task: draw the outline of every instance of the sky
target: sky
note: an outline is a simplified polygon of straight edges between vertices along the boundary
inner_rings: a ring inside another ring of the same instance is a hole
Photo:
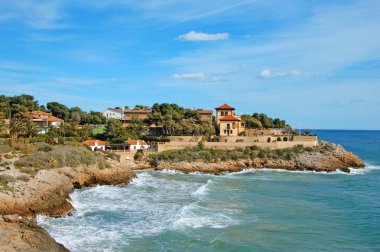
[[[286,119],[294,128],[327,129],[380,129],[380,1],[376,0],[315,0],[292,0],[288,1],[274,0],[107,0],[99,1],[77,0],[0,0],[0,94],[10,95],[31,94],[42,104],[53,100],[71,106],[78,106],[85,110],[102,111],[108,107],[142,105],[152,105],[157,102],[176,103],[187,108],[201,108],[212,109],[225,103],[235,107],[237,114],[265,113],[272,117]]]

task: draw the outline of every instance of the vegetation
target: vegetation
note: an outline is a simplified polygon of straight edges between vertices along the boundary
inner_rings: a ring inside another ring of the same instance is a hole
[[[0,134],[9,131],[9,136],[12,144],[21,138],[26,139],[30,142],[63,143],[68,138],[72,138],[80,142],[93,137],[113,143],[120,143],[130,139],[139,139],[143,138],[148,139],[150,135],[157,136],[174,135],[203,136],[204,140],[209,141],[212,135],[216,134],[217,128],[214,122],[207,122],[201,121],[198,110],[188,109],[184,108],[176,104],[162,103],[163,104],[156,103],[151,107],[143,105],[136,105],[133,109],[151,109],[152,112],[143,120],[136,117],[132,117],[127,127],[123,126],[120,120],[112,119],[108,120],[99,112],[92,111],[88,112],[82,111],[78,106],[70,107],[55,101],[46,103],[46,106],[42,105],[30,95],[22,94],[23,95],[10,96],[0,95]],[[49,126],[47,135],[38,135],[38,130],[34,123],[27,117],[28,112],[39,110],[51,113],[54,116],[65,120],[59,127],[55,127]],[[248,129],[259,128],[284,128],[288,126],[285,121],[278,118],[273,119],[264,114],[255,113],[251,115],[243,115],[242,118],[245,122]],[[10,119],[9,125],[5,125],[4,119]]]
[[[107,165],[105,160],[102,155],[80,147],[65,146],[59,145],[61,146],[54,146],[50,151],[45,148],[43,151],[38,151],[30,155],[21,158],[15,162],[15,167],[21,171],[27,173],[33,174],[42,169],[46,169],[66,167],[77,167],[81,165],[97,165],[101,168],[105,168]]]
[[[43,105],[39,105],[38,101],[34,99],[34,96],[22,94],[17,96],[8,96],[0,95],[0,119],[25,118],[25,114],[29,112],[38,110],[52,113],[52,115],[62,119],[69,122],[75,122],[80,125],[97,124],[103,124],[106,122],[106,118],[100,112],[96,112],[92,111],[88,112],[82,111],[79,107],[75,107],[69,108],[66,106],[57,102],[49,102],[46,107]]]
[[[7,189],[8,185],[8,183],[13,182],[17,181],[16,180],[14,177],[6,175],[0,175],[0,190]]]
[[[211,123],[201,121],[198,111],[184,108],[179,106],[176,104],[171,104],[165,103],[159,104],[157,103],[152,106],[152,112],[144,122],[148,125],[152,125],[152,124],[156,126],[156,135],[204,135],[208,137],[215,134],[215,126]]]
[[[142,149],[141,149],[137,150],[137,151],[134,156],[134,161],[141,161],[143,159],[144,155],[144,153]]]
[[[180,150],[170,150],[159,153],[151,154],[149,156],[152,165],[157,166],[160,161],[175,162],[193,162],[200,161],[210,163],[222,162],[232,160],[236,161],[239,160],[256,159],[254,158],[291,160],[295,158],[299,155],[306,152],[316,152],[325,153],[330,151],[334,148],[329,144],[324,144],[318,147],[303,147],[302,145],[298,145],[292,148],[275,150],[264,149],[254,146],[244,148],[230,149],[206,149],[199,145],[193,148],[188,148]]]
[[[252,115],[242,115],[242,119],[246,122],[246,127],[251,128],[284,128],[289,127],[286,123],[286,121],[278,118],[273,119],[273,118],[267,116],[266,114],[262,113],[255,113]]]

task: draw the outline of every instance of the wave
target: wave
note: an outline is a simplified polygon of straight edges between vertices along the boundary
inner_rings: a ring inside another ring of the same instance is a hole
[[[209,211],[209,209],[200,206],[196,203],[192,203],[192,204],[184,206],[181,210],[176,220],[173,225],[175,229],[196,228],[213,228],[218,229],[227,227],[232,225],[236,225],[240,222],[237,220],[232,218],[221,212],[218,213],[214,211]]]
[[[210,179],[208,179],[206,184],[204,184],[198,187],[196,191],[194,191],[191,195],[194,197],[201,197],[207,194],[207,193],[209,189],[209,186],[214,182]]]

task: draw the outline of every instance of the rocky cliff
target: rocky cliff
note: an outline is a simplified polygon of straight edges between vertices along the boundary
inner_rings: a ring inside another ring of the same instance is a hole
[[[38,215],[60,216],[71,211],[73,207],[69,201],[69,194],[76,188],[84,186],[91,186],[99,184],[115,185],[126,184],[136,175],[131,170],[116,163],[112,163],[111,168],[104,169],[100,169],[96,166],[85,166],[74,168],[63,168],[39,171],[30,181],[26,182],[19,181],[9,184],[7,190],[0,190],[0,251],[67,251],[62,245],[55,242],[53,238],[45,231],[36,224],[35,216]]]

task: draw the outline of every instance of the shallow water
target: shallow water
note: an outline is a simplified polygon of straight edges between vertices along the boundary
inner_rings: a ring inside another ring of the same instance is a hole
[[[369,164],[369,168],[348,174],[338,173],[331,174],[310,172],[292,172],[277,170],[251,170],[219,176],[196,174],[184,174],[172,171],[154,172],[142,172],[130,185],[123,187],[101,186],[73,191],[71,197],[76,210],[73,215],[57,219],[44,217],[39,217],[39,223],[48,230],[51,235],[72,251],[380,251],[380,143],[359,144],[364,133],[340,131],[324,131],[318,133],[321,138],[343,144],[346,148],[355,152]],[[380,132],[375,132],[376,137],[380,138]]]

